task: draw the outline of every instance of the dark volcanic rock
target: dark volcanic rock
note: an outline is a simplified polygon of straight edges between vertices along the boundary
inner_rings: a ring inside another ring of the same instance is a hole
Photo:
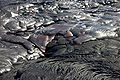
[[[52,48],[51,49],[49,45],[52,43],[54,43],[54,39],[50,44],[47,45],[49,46],[48,53],[55,53],[53,54],[47,58],[42,58],[35,61],[34,60],[28,63],[26,63],[19,68],[17,68],[14,70],[5,74],[1,77],[4,80],[118,80],[120,79],[120,75],[119,71],[120,69],[119,60],[120,60],[119,56],[119,52],[120,42],[119,42],[116,37],[115,39],[104,39],[95,41],[91,41],[78,45],[72,44],[72,48],[68,48],[70,47],[70,43],[65,45],[67,46],[66,47],[62,47],[62,46],[58,44],[59,49],[58,50],[56,46],[52,46]],[[59,42],[59,41],[55,39],[55,40]],[[71,50],[71,51],[68,50],[72,49]],[[65,51],[64,52],[64,53],[61,52]],[[13,73],[12,75],[10,74]],[[65,40],[67,40],[66,38]],[[66,50],[63,50],[64,49]]]
[[[0,3],[0,74],[1,72],[0,80],[120,80],[120,23],[120,19],[119,21],[120,13],[120,0],[2,0]],[[45,50],[41,50],[41,46],[43,49]]]

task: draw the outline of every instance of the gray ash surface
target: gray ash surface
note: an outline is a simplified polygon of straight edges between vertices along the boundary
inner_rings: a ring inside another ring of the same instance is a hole
[[[1,72],[0,80],[120,80],[120,56],[119,58],[120,52],[120,0],[4,0],[0,2],[0,74]]]

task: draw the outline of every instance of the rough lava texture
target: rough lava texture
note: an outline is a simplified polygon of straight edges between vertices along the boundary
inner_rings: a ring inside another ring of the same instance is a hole
[[[1,78],[3,80],[118,80],[120,79],[120,75],[119,71],[120,67],[119,55],[120,39],[120,38],[108,39],[102,39],[94,41],[87,42],[80,45],[73,44],[73,41],[74,37],[64,38],[63,36],[59,35],[57,35],[53,41],[48,44],[47,49],[47,56],[46,58],[42,58],[35,60],[33,60],[29,62],[25,62],[24,64],[20,65],[18,65],[13,69],[9,72],[2,75]]]
[[[1,72],[0,80],[120,80],[120,59],[119,61],[120,47],[120,1],[118,0],[2,0],[0,3],[0,74]]]

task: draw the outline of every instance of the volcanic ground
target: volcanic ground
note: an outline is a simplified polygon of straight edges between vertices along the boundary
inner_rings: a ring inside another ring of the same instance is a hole
[[[0,0],[0,80],[120,80],[120,23],[120,0]]]

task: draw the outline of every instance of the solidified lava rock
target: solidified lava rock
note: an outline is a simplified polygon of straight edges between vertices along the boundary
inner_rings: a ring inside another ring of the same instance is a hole
[[[120,1],[118,0],[4,0],[0,2],[0,74],[1,72],[0,80],[120,80],[120,56],[119,58],[120,52],[120,19],[119,21],[120,13],[120,5],[119,7]]]
[[[18,67],[10,72],[7,73],[2,75],[1,78],[3,80],[119,80],[120,76],[118,75],[120,74],[119,71],[120,66],[119,63],[119,54],[120,40],[119,38],[109,39],[104,39],[93,41],[87,42],[80,45],[76,45],[71,43],[71,39],[73,38],[64,38],[63,36],[59,35],[55,37],[55,38],[49,45],[48,43],[47,50],[48,50],[46,54],[48,54],[50,55],[46,58],[42,58],[37,60],[34,60],[28,63],[25,63],[25,65],[21,65],[18,69]],[[59,45],[59,38],[61,38],[65,39],[64,44]],[[49,54],[51,53],[53,53],[53,54]],[[70,47],[71,45],[71,49]]]

